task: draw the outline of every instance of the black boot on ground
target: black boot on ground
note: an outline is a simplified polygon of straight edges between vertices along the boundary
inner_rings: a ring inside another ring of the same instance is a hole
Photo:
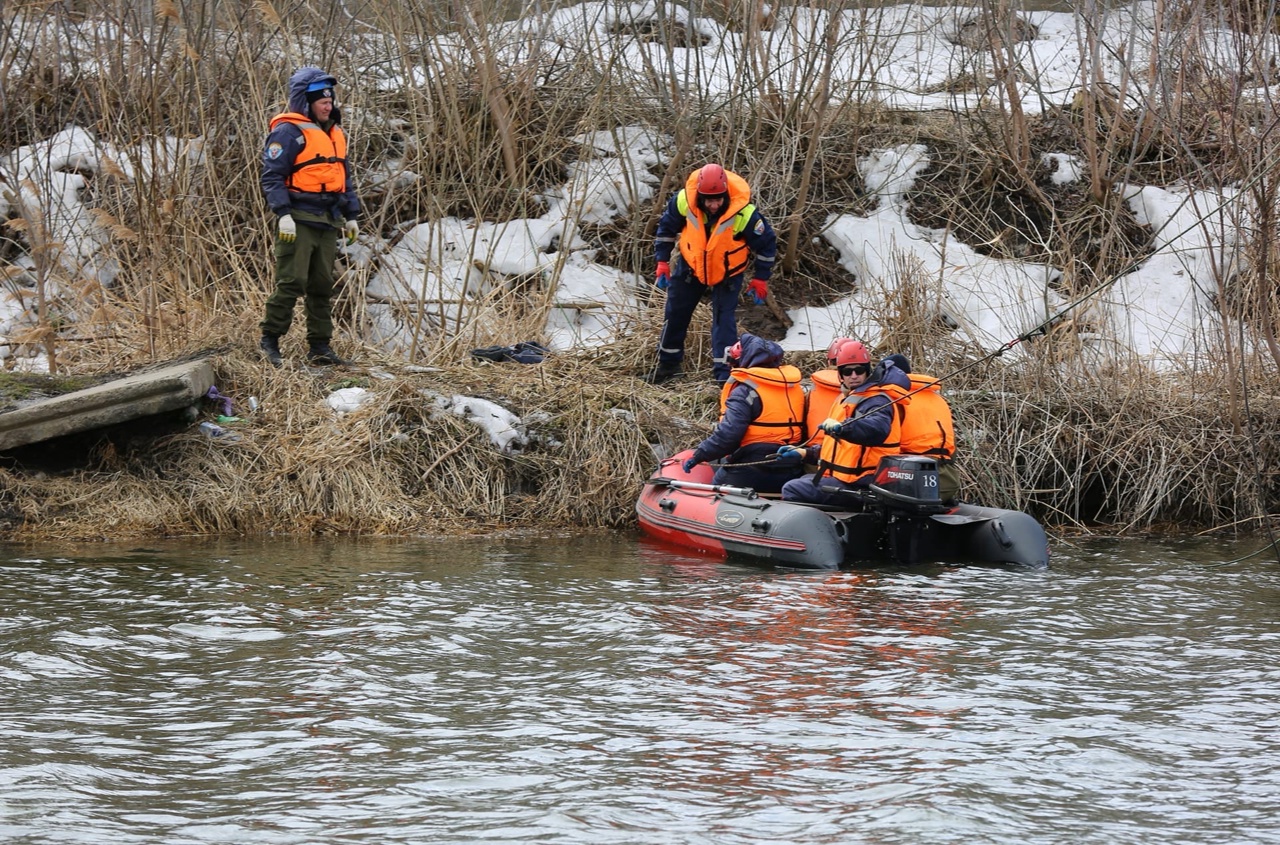
[[[307,359],[310,364],[318,366],[348,366],[350,362],[342,358],[335,353],[327,341],[321,341],[310,344]]]
[[[680,378],[683,374],[680,363],[675,363],[659,362],[653,371],[644,377],[645,381],[651,384],[660,384],[675,379]]]
[[[283,363],[283,359],[279,347],[279,337],[274,335],[264,334],[261,338],[259,346],[263,356],[273,367],[281,367]]]

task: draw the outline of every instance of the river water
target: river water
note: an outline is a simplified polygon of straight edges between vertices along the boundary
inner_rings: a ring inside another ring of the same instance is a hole
[[[0,841],[8,843],[876,843],[1280,843],[1280,564],[1265,555],[1237,560],[1261,544],[1194,541],[1056,543],[1048,572],[976,567],[875,568],[839,573],[795,573],[686,557],[624,532],[604,537],[501,541],[235,541],[43,549],[0,547]]]

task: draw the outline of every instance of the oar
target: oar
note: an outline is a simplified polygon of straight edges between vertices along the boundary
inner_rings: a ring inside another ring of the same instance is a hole
[[[726,485],[709,484],[678,480],[664,477],[649,478],[646,483],[660,487],[704,491],[722,494],[739,496],[750,499],[757,498],[758,494],[753,488],[741,487]]]

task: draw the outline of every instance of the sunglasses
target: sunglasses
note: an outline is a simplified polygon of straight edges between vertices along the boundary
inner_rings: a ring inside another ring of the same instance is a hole
[[[870,371],[870,366],[867,364],[853,364],[842,366],[838,368],[838,372],[841,377],[845,377],[853,375],[867,375]]]

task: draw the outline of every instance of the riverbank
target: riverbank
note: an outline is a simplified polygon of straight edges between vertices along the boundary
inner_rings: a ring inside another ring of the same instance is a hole
[[[1028,511],[1060,530],[1253,530],[1280,511],[1276,315],[1275,150],[1267,88],[1270,25],[1242,26],[1232,54],[1209,23],[1146,3],[1123,15],[1100,7],[1072,14],[896,6],[827,14],[800,7],[572,5],[520,20],[455,20],[436,4],[374,3],[340,27],[321,8],[293,13],[288,32],[315,31],[314,53],[303,57],[264,6],[233,20],[203,4],[173,3],[153,20],[114,0],[92,14],[36,6],[5,22],[0,48],[9,117],[0,132],[0,206],[7,219],[0,247],[0,358],[5,369],[48,369],[60,378],[90,379],[208,352],[241,421],[223,425],[233,436],[206,438],[191,420],[79,442],[39,461],[0,462],[0,518],[10,539],[257,534],[417,534],[617,528],[632,524],[634,495],[659,456],[698,442],[716,418],[704,309],[689,332],[689,380],[656,388],[639,379],[652,365],[662,311],[653,280],[653,223],[693,168],[715,160],[744,175],[780,237],[768,306],[740,305],[739,326],[784,344],[790,362],[812,372],[832,335],[857,335],[879,354],[906,353],[918,370],[944,378],[959,430],[966,499]],[[258,186],[263,133],[294,67],[332,58],[362,202],[361,237],[338,257],[337,347],[360,362],[355,370],[271,370],[256,357],[257,325],[271,282],[272,217]],[[470,349],[526,340],[554,349],[541,365],[491,364],[472,359]]]
[[[213,356],[218,392],[231,398],[235,421],[219,423],[226,435],[210,438],[197,425],[223,412],[221,403],[207,403],[198,419],[154,427],[127,429],[61,446],[56,462],[36,449],[0,471],[8,539],[105,539],[212,534],[345,534],[410,535],[489,532],[498,529],[554,530],[622,526],[630,520],[636,487],[655,462],[649,440],[672,443],[704,427],[715,401],[715,390],[659,391],[634,378],[618,378],[593,361],[565,355],[535,366],[468,361],[452,366],[423,368],[359,353],[362,367],[314,369],[294,365],[275,371],[246,348]],[[479,417],[501,415],[500,407],[514,414],[496,425]],[[510,433],[495,440],[491,431],[506,426]]]
[[[30,457],[0,467],[4,537],[9,540],[94,540],[201,535],[368,535],[401,536],[622,529],[634,524],[634,499],[659,457],[697,443],[716,419],[718,392],[708,372],[656,387],[642,381],[640,363],[616,350],[551,355],[541,364],[493,363],[474,358],[443,366],[414,366],[362,349],[351,368],[268,367],[245,342],[212,356],[219,393],[230,398],[235,421],[222,423],[226,436],[210,437],[197,426],[226,411],[222,403],[208,402],[197,419],[176,419],[163,428],[122,430],[60,447],[54,463]],[[957,374],[948,392],[957,422],[965,500],[1033,512],[1052,532],[1178,530],[1247,532],[1258,529],[1280,479],[1258,468],[1280,464],[1275,438],[1234,433],[1230,406],[1203,403],[1157,382],[1127,384],[1121,397],[1100,373],[1092,383],[1051,384],[994,360],[980,371]],[[1248,410],[1247,431],[1264,432],[1280,429],[1280,399],[1254,395]],[[806,372],[819,365],[813,356],[790,356]]]

